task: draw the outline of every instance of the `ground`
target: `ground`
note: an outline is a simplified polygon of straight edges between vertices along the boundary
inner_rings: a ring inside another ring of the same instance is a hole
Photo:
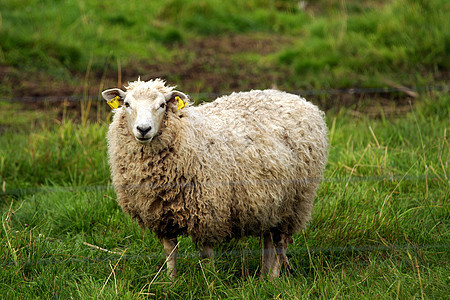
[[[187,44],[175,44],[171,50],[175,50],[175,55],[173,61],[132,61],[126,66],[120,67],[120,74],[113,72],[83,74],[72,73],[74,79],[68,82],[44,73],[34,72],[24,74],[12,67],[6,66],[0,66],[0,82],[8,82],[15,97],[49,97],[53,96],[66,97],[83,94],[86,90],[86,77],[88,81],[88,95],[97,95],[100,86],[108,86],[117,85],[118,80],[123,84],[129,81],[136,80],[139,76],[145,80],[158,77],[171,81],[182,82],[183,90],[191,92],[216,92],[232,91],[238,89],[248,90],[274,87],[274,83],[286,81],[292,76],[292,72],[287,67],[274,69],[270,62],[260,58],[275,52],[293,42],[292,38],[256,34],[237,34],[217,37],[213,36],[193,39]]]
[[[196,102],[213,100],[218,94],[241,90],[278,88],[294,92],[302,92],[289,89],[296,77],[290,68],[283,66],[274,67],[268,57],[273,53],[294,42],[292,38],[280,36],[276,37],[260,34],[237,34],[217,37],[213,36],[194,39],[187,44],[177,44],[173,46],[177,53],[172,62],[132,62],[125,67],[121,68],[119,73],[113,72],[82,74],[73,74],[73,81],[58,80],[45,73],[33,73],[25,74],[25,78],[19,78],[15,69],[11,67],[0,66],[0,82],[7,81],[12,83],[14,96],[22,100],[30,98],[29,109],[53,107],[61,117],[65,110],[69,110],[74,114],[80,114],[80,106],[79,99],[100,99],[99,94],[103,89],[126,85],[126,82],[136,80],[139,76],[143,80],[154,78],[164,78],[171,84],[179,82],[178,87],[192,96]],[[302,95],[317,103],[323,110],[336,109],[343,106],[353,108],[356,115],[361,113],[379,117],[381,113],[389,115],[405,114],[410,108],[410,104],[414,99],[414,95],[402,92],[353,93],[335,90],[330,93],[323,94],[310,91]],[[89,106],[104,105],[93,101]]]

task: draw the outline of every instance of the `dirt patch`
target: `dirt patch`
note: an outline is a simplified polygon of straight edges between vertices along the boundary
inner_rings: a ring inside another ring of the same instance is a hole
[[[293,43],[292,38],[257,35],[230,35],[226,36],[192,39],[188,44],[177,47],[173,60],[169,62],[160,62],[153,64],[141,64],[130,68],[125,72],[123,77],[133,81],[139,75],[137,71],[144,75],[141,79],[148,79],[158,77],[163,78],[170,82],[176,83],[189,93],[215,93],[244,90],[268,88],[273,86],[284,77],[291,75],[291,71],[286,67],[274,69],[267,56],[280,50],[284,47]]]
[[[14,97],[22,98],[23,97],[68,97],[75,94],[78,89],[78,85],[76,83],[78,75],[76,74],[73,75],[73,80],[64,80],[59,77],[50,75],[44,72],[39,72],[35,71],[27,72],[22,71],[10,66],[0,66],[0,84],[3,88],[1,92],[1,96]]]
[[[227,55],[239,53],[257,53],[263,55],[265,55],[279,51],[286,45],[293,44],[294,39],[289,37],[272,35],[268,36],[260,34],[255,34],[251,35],[228,35],[224,36],[194,39],[186,48],[192,52],[204,54],[211,56],[220,55]]]
[[[279,36],[257,34],[215,36],[190,39],[188,43],[176,45],[172,50],[175,54],[171,61],[133,61],[122,67],[120,76],[115,72],[105,74],[92,72],[88,78],[89,83],[85,84],[85,74],[72,74],[70,80],[38,72],[24,73],[12,67],[0,67],[0,82],[7,85],[14,97],[47,97],[51,96],[68,97],[75,95],[97,95],[103,87],[116,86],[119,77],[122,83],[135,80],[140,76],[144,80],[159,77],[179,86],[189,93],[210,92],[227,92],[237,90],[245,90],[271,87],[292,73],[287,67],[275,67],[266,57],[293,43],[295,39]]]
[[[236,91],[277,87],[283,90],[292,91],[293,72],[289,66],[275,66],[269,55],[294,44],[295,39],[286,37],[258,34],[248,34],[244,35],[233,35],[196,38],[183,45],[177,45],[172,49],[175,54],[172,61],[149,62],[135,61],[122,67],[120,72],[91,73],[86,80],[85,74],[74,74],[70,81],[52,77],[45,73],[37,73],[23,74],[11,67],[0,66],[0,82],[7,82],[12,88],[13,96],[21,99],[29,97],[29,101],[37,103],[31,107],[38,108],[61,106],[60,114],[61,118],[64,111],[69,111],[77,117],[83,109],[84,102],[94,99],[91,112],[97,111],[97,105],[104,105],[97,102],[103,89],[118,86],[123,86],[126,82],[135,80],[140,76],[142,80],[160,77],[172,84],[176,84],[184,91],[192,95],[206,93],[211,93],[203,97],[197,96],[204,100],[212,100],[216,95]],[[409,110],[409,102],[411,98],[403,94],[352,94],[344,92],[340,94],[314,95],[302,95],[318,104],[324,110],[345,106],[374,116],[402,114]],[[69,99],[74,95],[76,101],[61,101]],[[36,97],[48,100],[36,102]]]

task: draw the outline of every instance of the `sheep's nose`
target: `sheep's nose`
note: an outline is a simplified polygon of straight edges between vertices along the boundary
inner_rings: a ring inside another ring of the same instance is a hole
[[[143,137],[151,130],[151,126],[145,127],[137,126],[137,129],[139,132]]]

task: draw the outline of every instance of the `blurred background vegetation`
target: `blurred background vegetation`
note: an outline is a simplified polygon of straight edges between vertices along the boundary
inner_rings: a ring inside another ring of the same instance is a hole
[[[276,86],[284,90],[387,86],[393,83],[414,87],[448,82],[450,65],[450,3],[445,0],[365,0],[328,0],[306,1],[272,0],[227,1],[209,0],[125,1],[47,0],[1,0],[0,37],[0,95],[5,97],[16,96],[65,96],[85,94],[97,95],[102,88],[123,84],[140,76],[144,79],[163,77],[189,93],[206,92],[224,92]]]

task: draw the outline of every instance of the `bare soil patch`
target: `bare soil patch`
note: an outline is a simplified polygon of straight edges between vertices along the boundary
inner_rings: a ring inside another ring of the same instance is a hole
[[[175,53],[172,61],[133,61],[121,67],[120,76],[115,72],[109,72],[105,75],[101,72],[91,72],[86,83],[86,74],[72,73],[73,80],[66,80],[40,72],[23,72],[7,66],[0,66],[0,82],[7,85],[12,92],[12,97],[49,97],[53,96],[64,97],[87,94],[96,95],[103,86],[117,86],[118,79],[124,84],[129,81],[136,80],[140,75],[143,80],[159,77],[179,86],[184,90],[192,93],[207,92],[226,92],[238,89],[245,90],[270,87],[281,81],[292,73],[288,68],[273,67],[264,57],[275,52],[292,43],[294,39],[280,36],[257,34],[246,34],[244,35],[231,35],[206,37],[191,39],[188,43],[175,45],[172,49]]]
[[[177,45],[173,61],[150,64],[136,63],[140,66],[133,66],[124,71],[123,77],[134,81],[140,74],[145,79],[159,77],[178,84],[186,91],[193,93],[215,93],[273,87],[275,85],[286,77],[292,75],[288,68],[274,67],[267,58],[267,56],[280,50],[285,46],[294,43],[292,38],[258,35],[231,35],[216,37],[199,38],[191,40],[187,45]]]
[[[258,34],[244,34],[195,38],[184,44],[175,45],[173,49],[175,53],[172,61],[149,62],[135,61],[121,67],[120,73],[114,72],[92,72],[86,78],[86,74],[73,74],[73,80],[68,81],[52,77],[44,73],[22,73],[12,67],[0,66],[0,82],[8,84],[13,92],[12,97],[19,98],[28,98],[27,106],[36,109],[48,109],[49,105],[54,109],[59,106],[59,116],[63,116],[63,111],[69,111],[75,115],[80,115],[82,105],[77,101],[62,101],[75,95],[77,99],[87,100],[100,98],[100,92],[106,88],[126,85],[126,82],[136,80],[139,76],[143,80],[159,77],[165,79],[171,84],[176,84],[184,91],[191,94],[211,93],[209,100],[213,99],[215,94],[221,94],[241,90],[276,88],[292,91],[290,87],[294,77],[292,71],[289,67],[274,66],[268,56],[294,43],[294,39],[288,37]],[[317,103],[322,109],[327,110],[338,107],[350,107],[357,111],[367,113],[373,116],[388,115],[400,115],[408,111],[411,98],[403,95],[380,94],[376,95],[348,94],[343,93],[331,95],[307,95],[308,99]],[[97,105],[104,105],[93,100],[92,104],[92,112],[97,111]]]

